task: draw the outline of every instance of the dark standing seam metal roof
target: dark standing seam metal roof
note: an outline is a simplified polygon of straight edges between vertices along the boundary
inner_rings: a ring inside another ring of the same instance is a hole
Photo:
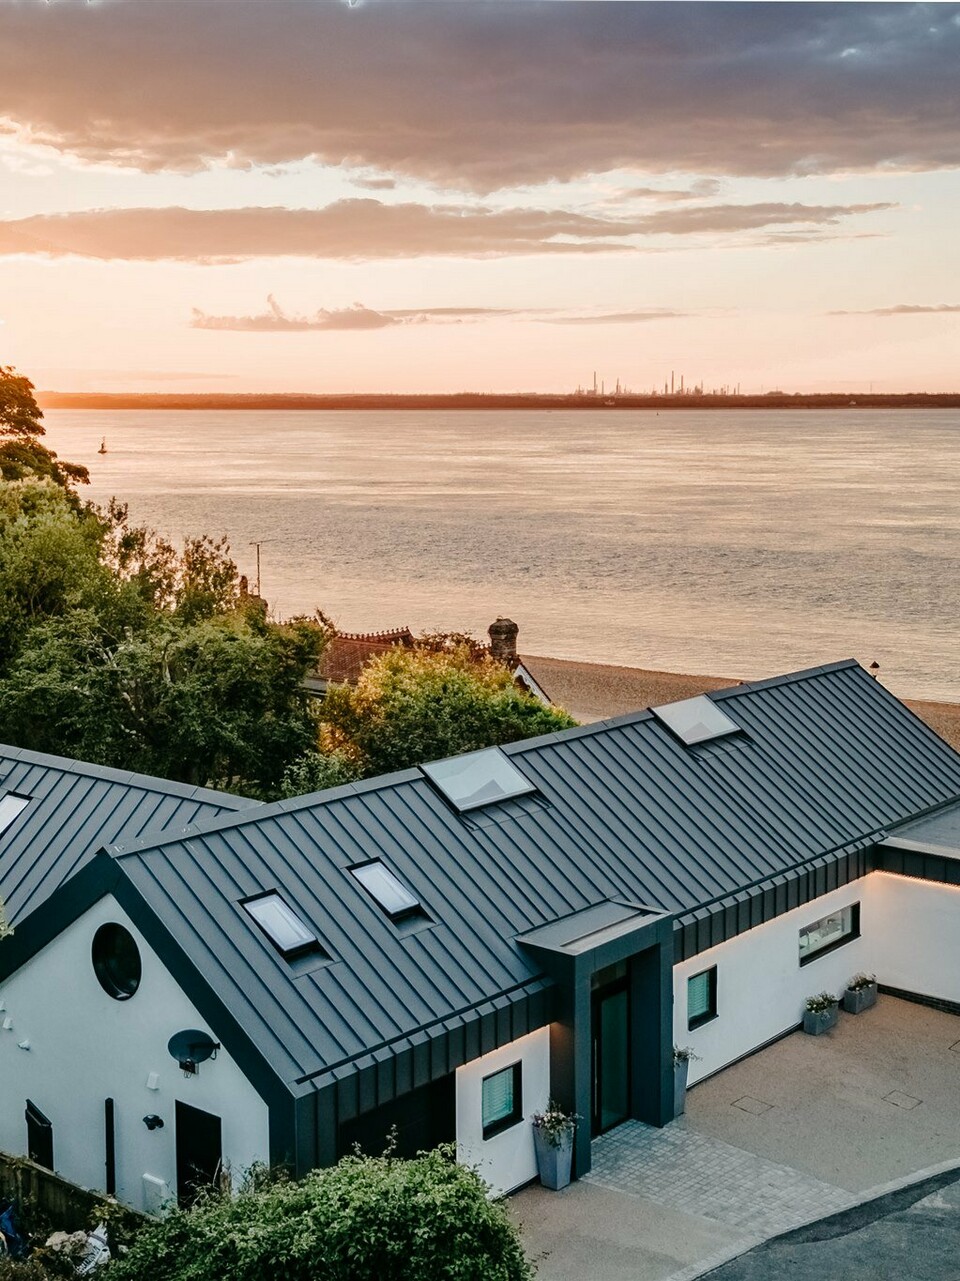
[[[116,851],[119,867],[284,1082],[292,1086],[329,1081],[343,1065],[385,1045],[401,1046],[428,1026],[441,1025],[482,1002],[544,981],[515,936],[613,898],[677,913],[699,908],[832,852],[879,839],[889,827],[960,797],[960,757],[853,661],[712,694],[744,733],[687,749],[648,712],[503,748],[540,792],[463,815],[453,812],[418,769],[214,821],[182,838]],[[316,932],[333,961],[304,972],[284,961],[238,905],[239,899],[275,888]],[[417,895],[433,923],[401,930],[384,915],[347,869],[376,855]]]
[[[180,830],[197,822],[248,808],[257,803],[246,798],[0,745],[0,795],[9,791],[31,798],[30,803],[0,836],[0,896],[8,921],[14,925],[45,900],[106,845]]]

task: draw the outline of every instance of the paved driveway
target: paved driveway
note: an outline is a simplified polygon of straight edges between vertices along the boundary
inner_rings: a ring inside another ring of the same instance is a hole
[[[858,1017],[846,1016],[828,1036],[813,1038],[797,1033],[690,1091],[687,1116],[659,1131],[631,1121],[595,1142],[592,1172],[586,1179],[557,1195],[532,1187],[512,1199],[530,1252],[538,1261],[541,1281],[686,1281],[768,1238],[856,1205],[960,1161],[960,1018],[883,996],[876,1008]]]

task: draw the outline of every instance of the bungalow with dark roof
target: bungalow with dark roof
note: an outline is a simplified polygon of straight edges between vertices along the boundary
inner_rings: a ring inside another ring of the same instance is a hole
[[[840,990],[855,971],[874,970],[886,988],[960,1010],[960,757],[852,660],[261,807],[20,752],[0,752],[0,896],[8,900],[16,933],[0,943],[0,1145],[149,1211],[191,1195],[197,1184],[262,1159],[303,1172],[360,1146],[378,1151],[394,1126],[402,1154],[448,1139],[501,1191],[536,1177],[531,1118],[552,1097],[576,1114],[575,1174],[590,1170],[592,1139],[630,1116],[660,1127],[674,1117],[673,1044],[696,1049],[692,1084],[797,1027],[808,994]]]

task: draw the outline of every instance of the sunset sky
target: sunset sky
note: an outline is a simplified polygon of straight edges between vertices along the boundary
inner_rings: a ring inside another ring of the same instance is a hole
[[[644,391],[683,371],[687,380],[754,390],[958,390],[960,333],[957,231],[960,196],[960,5],[580,2],[573,0],[258,0],[0,0],[0,363],[14,363],[43,389],[204,391],[569,390],[598,376]]]

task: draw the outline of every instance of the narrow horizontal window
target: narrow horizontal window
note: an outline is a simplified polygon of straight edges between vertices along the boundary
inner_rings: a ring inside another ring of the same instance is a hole
[[[352,874],[368,892],[382,910],[393,920],[398,920],[422,910],[420,902],[382,861],[378,860],[350,869]]]
[[[13,793],[6,793],[0,797],[0,835],[10,826],[29,804],[30,799]]]
[[[270,941],[285,958],[290,959],[311,952],[323,952],[322,946],[315,934],[282,898],[278,893],[273,892],[245,901],[242,905]]]
[[[713,1019],[717,1014],[717,966],[690,977],[687,982],[687,1000],[688,1030],[692,1030]]]
[[[799,961],[802,966],[821,955],[847,943],[860,935],[860,903],[855,903],[821,918],[799,931]]]
[[[518,1062],[484,1078],[482,1082],[482,1116],[483,1140],[488,1139],[519,1122],[523,1117],[522,1100],[522,1063]]]

